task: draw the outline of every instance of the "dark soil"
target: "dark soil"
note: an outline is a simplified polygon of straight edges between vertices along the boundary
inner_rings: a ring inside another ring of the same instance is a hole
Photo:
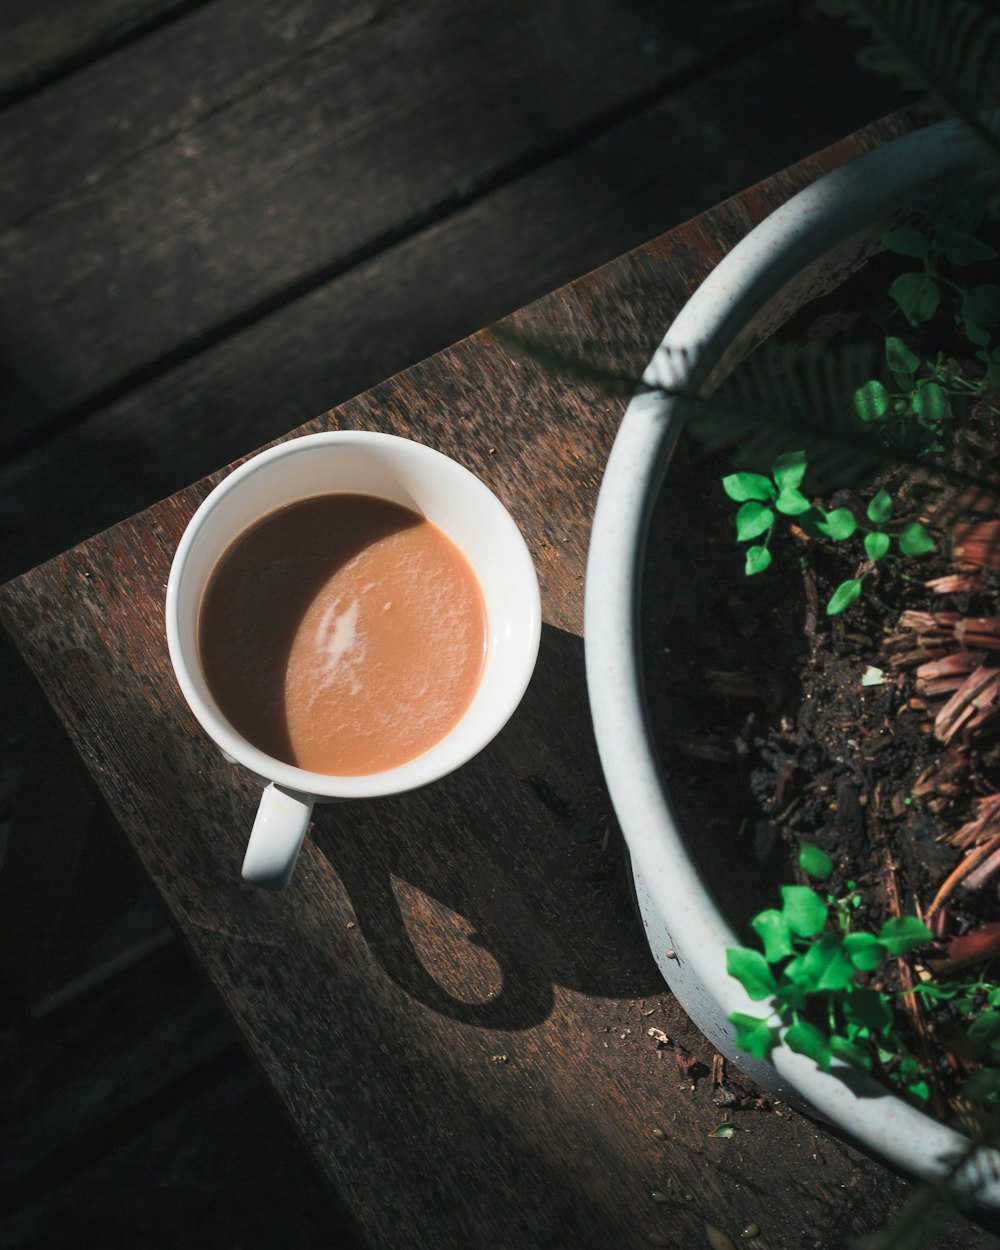
[[[934,593],[924,583],[953,570],[947,524],[935,534],[939,548],[928,556],[880,565],[867,579],[863,597],[840,616],[828,617],[824,609],[836,585],[866,569],[860,543],[827,544],[783,528],[770,570],[748,579],[744,574],[744,548],[735,541],[733,519],[737,506],[725,497],[719,480],[734,469],[730,458],[706,455],[685,435],[679,442],[650,530],[643,608],[643,629],[650,716],[668,784],[694,856],[722,908],[749,946],[760,947],[748,921],[762,909],[780,904],[778,885],[809,882],[797,865],[800,843],[818,844],[834,859],[834,873],[822,888],[839,898],[856,891],[860,899],[851,927],[877,933],[885,920],[903,914],[923,916],[964,851],[942,840],[970,818],[975,798],[1000,791],[1000,749],[990,723],[964,751],[966,769],[953,795],[913,797],[914,783],[947,749],[932,733],[933,708],[914,694],[913,666],[895,669],[885,642],[898,632],[904,611],[998,614],[995,578],[986,575],[975,595]],[[806,312],[798,328],[840,335],[901,333],[887,326],[886,274],[898,258],[882,258],[838,293]],[[956,891],[933,921],[938,946],[926,955],[947,955],[949,941],[999,919],[995,878],[976,892]],[[964,1077],[963,1063],[950,1053],[951,1011],[925,1008],[924,1025],[940,1044],[941,1091],[951,1101]],[[928,514],[928,500],[903,472],[885,481],[899,500],[889,529]],[[823,500],[829,506],[850,506],[859,518],[879,483]],[[922,961],[889,975],[926,976]],[[991,969],[1000,982],[1000,956]],[[988,961],[972,971],[990,973]]]

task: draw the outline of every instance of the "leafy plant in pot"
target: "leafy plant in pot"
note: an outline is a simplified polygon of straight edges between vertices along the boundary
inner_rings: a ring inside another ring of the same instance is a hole
[[[922,222],[942,193],[981,170],[980,146],[955,122],[925,128],[824,177],[761,224],[726,258],[683,309],[650,363],[609,457],[591,541],[584,637],[595,730],[611,794],[631,853],[635,886],[650,946],[672,990],[704,1033],[764,1086],[809,1107],[906,1171],[945,1179],[1000,1210],[1000,1154],[981,1143],[996,1128],[981,1118],[961,1133],[922,1108],[932,1097],[925,1056],[908,1050],[900,1058],[897,1002],[871,985],[876,972],[915,976],[911,956],[944,935],[924,897],[871,930],[852,926],[853,897],[859,894],[849,869],[842,888],[829,894],[824,883],[834,871],[838,848],[807,844],[800,851],[800,877],[786,886],[781,904],[759,913],[754,927],[762,943],[755,949],[721,911],[686,842],[658,762],[657,744],[648,725],[637,609],[649,521],[682,424],[699,424],[715,442],[750,433],[749,460],[728,476],[742,512],[750,574],[764,573],[772,554],[771,527],[782,517],[799,528],[799,541],[835,544],[867,531],[854,573],[833,586],[825,605],[831,618],[858,611],[864,590],[897,553],[915,561],[952,523],[942,505],[930,510],[926,494],[894,513],[889,466],[909,461],[908,488],[978,477],[989,493],[989,470],[981,461],[970,469],[953,448],[947,362],[898,333],[882,346],[888,377],[856,376],[845,390],[854,363],[828,354],[818,400],[841,392],[849,409],[827,410],[810,420],[787,403],[747,407],[745,391],[708,404],[703,401],[759,345],[808,301],[859,269],[883,244],[918,254],[931,236]],[[899,628],[882,674],[911,669],[914,651],[923,663],[967,664],[938,674],[940,695],[971,677],[968,658],[952,658],[974,648],[940,637],[913,645],[920,621]],[[980,979],[980,995],[965,995],[985,1023],[972,1031],[968,1073],[985,1072],[975,1093],[987,1100],[996,1097],[988,981]],[[804,462],[848,465],[869,491],[853,506],[804,490]],[[996,369],[990,298],[980,290],[978,321],[967,306],[971,358],[983,353],[977,386],[992,386]],[[987,571],[979,580],[985,592],[1000,531],[996,520],[968,520],[959,551],[968,554],[980,543]],[[954,278],[926,267],[937,263],[938,242],[921,255],[911,255],[924,297]],[[920,320],[918,282],[898,287],[896,307]],[[900,420],[901,435],[871,429],[904,403],[910,423]],[[930,624],[954,637],[961,605]],[[995,430],[966,445],[996,453]],[[912,981],[893,982],[911,998],[930,995]],[[769,365],[750,380],[765,383],[775,357],[760,357]],[[899,576],[922,580],[919,569],[899,565]],[[993,285],[972,277],[965,291]],[[821,994],[825,1019],[814,1014]]]

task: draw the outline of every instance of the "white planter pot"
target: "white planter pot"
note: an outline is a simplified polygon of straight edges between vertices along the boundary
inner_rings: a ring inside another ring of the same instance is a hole
[[[639,904],[651,950],[673,993],[708,1040],[768,1089],[851,1133],[864,1147],[915,1175],[930,1179],[942,1174],[944,1156],[961,1147],[964,1139],[852,1069],[826,1074],[811,1060],[779,1045],[769,1062],[757,1062],[735,1048],[729,1012],[761,1013],[726,969],[725,949],[740,943],[687,852],[659,767],[645,711],[637,613],[648,524],[680,425],[675,400],[645,393],[630,402],[609,459],[596,511],[588,562],[585,619],[587,680],[602,766],[631,857]],[[949,123],[903,137],[822,178],[769,216],[722,261],[678,315],[643,377],[650,386],[710,389],[745,353],[794,314],[806,300],[834,287],[876,249],[878,236],[927,192],[955,177],[969,162],[969,147]],[[1000,1210],[1000,1179],[982,1187],[980,1201]],[[1000,1152],[990,1152],[983,1172],[1000,1178]],[[679,350],[698,354],[695,365],[679,364]]]

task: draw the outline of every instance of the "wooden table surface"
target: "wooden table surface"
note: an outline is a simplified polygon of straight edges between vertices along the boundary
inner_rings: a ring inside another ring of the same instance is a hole
[[[194,961],[211,982],[312,1158],[372,1247],[509,1247],[702,1246],[704,1219],[737,1237],[745,1222],[761,1225],[761,1248],[836,1247],[883,1224],[910,1191],[907,1184],[787,1109],[742,1110],[731,1140],[706,1136],[726,1115],[713,1100],[712,1053],[665,990],[631,909],[620,838],[600,773],[589,722],[581,636],[586,546],[601,473],[625,405],[520,358],[487,329],[350,400],[293,433],[340,428],[380,429],[431,444],[469,467],[495,490],[521,526],[540,573],[545,622],[537,671],[522,706],[495,742],[460,773],[410,796],[319,809],[290,890],[274,896],[241,884],[239,868],[259,784],[225,764],[189,714],[172,677],[163,634],[163,592],[174,547],[194,509],[224,470],[27,573],[0,590],[0,620],[52,703],[167,907]],[[511,325],[638,373],[680,305],[713,265],[757,220],[813,178],[912,125],[901,115],[878,123],[527,307]],[[938,1246],[986,1246],[982,1233],[966,1223]]]
[[[858,37],[844,24],[805,16],[796,0],[642,0],[74,0],[4,0],[0,10],[0,578],[4,582],[375,384],[907,101],[897,83],[854,66]],[[38,702],[9,649],[0,651],[0,824],[10,814]]]

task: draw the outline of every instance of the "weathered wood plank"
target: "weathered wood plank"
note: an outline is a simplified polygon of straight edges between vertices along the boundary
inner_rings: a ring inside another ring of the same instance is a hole
[[[0,977],[3,1015],[10,1021],[19,1016],[23,1024],[53,1009],[55,1004],[113,974],[124,961],[136,959],[171,937],[168,922],[93,782],[59,724],[48,714],[31,746],[0,862]],[[10,705],[5,719],[23,719],[23,705],[14,700],[10,684],[3,684]]]
[[[0,10],[0,103],[28,91],[99,56],[109,48],[192,9],[205,0],[6,0]]]
[[[699,212],[840,135],[845,121],[860,125],[896,96],[893,88],[859,73],[850,101],[832,100],[807,112],[796,105],[811,84],[837,72],[849,76],[851,43],[818,44],[810,28],[799,28],[756,56],[689,86],[561,158],[458,211],[243,330],[0,470],[0,581],[13,577],[295,426]],[[672,309],[664,306],[651,330],[665,331]],[[734,100],[756,99],[753,111],[735,107]]]
[[[270,1250],[285,1246],[301,1250],[351,1250],[357,1243],[297,1149],[290,1132],[267,1103],[259,1079],[245,1068],[207,1092],[173,1109],[160,1121],[39,1200],[0,1220],[0,1242],[6,1250],[73,1250],[82,1245],[169,1250],[184,1246],[211,1246],[217,1250]]]
[[[319,812],[290,891],[270,896],[241,886],[237,868],[256,797],[256,783],[223,765],[185,711],[170,674],[162,630],[162,588],[175,543],[210,482],[202,482],[0,591],[0,618],[31,662],[178,923],[310,1150],[353,1209],[371,1245],[535,1247],[641,1244],[652,1231],[683,1245],[701,1244],[704,1217],[734,1233],[749,1218],[761,1223],[774,1250],[799,1248],[803,1232],[832,1250],[879,1226],[906,1196],[907,1187],[798,1117],[747,1113],[733,1142],[707,1140],[720,1111],[681,1053],[647,1035],[651,1021],[705,1064],[712,1058],[661,985],[631,914],[617,837],[589,731],[580,629],[585,551],[598,481],[623,405],[515,358],[485,332],[342,405],[307,429],[344,425],[415,435],[461,460],[493,487],[519,520],[539,569],[546,623],[538,669],[521,709],[489,749],[460,772],[427,790],[379,802],[336,805]],[[517,315],[519,328],[559,336],[571,349],[598,339],[624,368],[648,357],[668,311],[767,205],[860,148],[847,143],[731,205],[631,254]],[[554,813],[523,777],[546,775],[573,805],[573,816]],[[988,1241],[967,1224],[937,1245],[985,1250]],[[648,1198],[669,1177],[679,1198],[660,1207]]]
[[[835,26],[818,42],[808,25],[670,95],[668,99],[402,242],[132,393],[74,430],[0,470],[0,581],[25,570],[305,420],[667,228],[895,104],[892,86],[852,69],[852,42]],[[0,812],[9,809],[24,749],[39,703],[8,650],[0,646],[0,681],[8,696],[0,706]],[[820,91],[808,111],[799,106],[819,82],[851,83],[847,96]],[[28,427],[40,416],[35,399],[21,390],[22,415]],[[21,428],[8,395],[3,428],[10,434]],[[754,111],[739,106],[746,98],[758,101]]]
[[[333,42],[345,42],[363,26],[383,20],[387,9],[373,0],[270,0],[248,6],[243,0],[217,0],[164,29],[140,45],[126,48],[76,75],[74,80],[27,99],[0,115],[0,231],[23,222],[60,200],[70,200],[112,177],[122,165],[196,128],[203,121],[229,107],[302,58],[328,54]]]
[[[325,43],[237,94],[199,112],[191,125],[141,149],[92,185],[81,185],[0,236],[0,344],[7,367],[43,412],[69,408],[211,341],[449,212],[460,203],[546,159],[589,126],[602,124],[725,46],[736,47],[770,10],[732,2],[712,11],[680,1],[636,8],[600,0],[494,3],[489,0],[427,0],[388,7],[382,17]],[[200,80],[184,77],[181,32],[193,40],[201,27],[193,16],[169,32],[179,63],[157,64],[158,35],[136,46],[124,64],[129,74],[161,81],[177,71],[190,93],[201,94]],[[92,73],[121,72],[113,58]],[[86,95],[77,95],[77,112],[90,110]],[[57,89],[72,93],[81,85],[74,78]],[[66,148],[75,142],[73,129],[61,137]],[[208,22],[215,6],[196,16]]]
[[[62,1169],[50,1161],[49,1174],[87,1163],[86,1141],[99,1141],[103,1130],[158,1094],[164,1088],[231,1049],[235,1041],[231,1027],[175,942],[71,1003],[20,1029],[0,1071],[0,1209],[8,1209],[46,1177],[31,1185],[32,1173],[41,1171],[45,1161],[62,1156]],[[66,1147],[78,1143],[70,1158]]]

